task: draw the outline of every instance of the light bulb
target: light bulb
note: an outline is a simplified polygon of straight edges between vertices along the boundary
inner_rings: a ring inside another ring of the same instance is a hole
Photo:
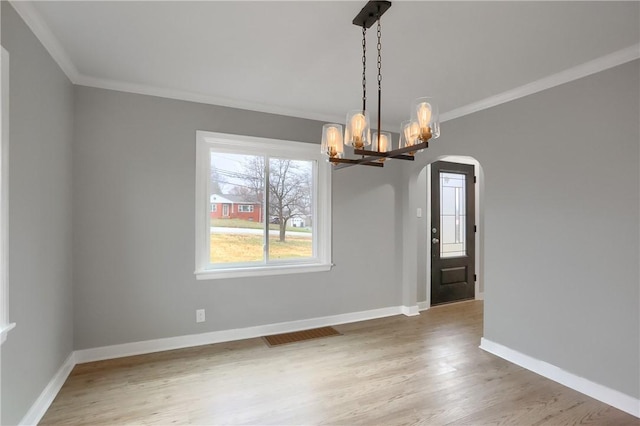
[[[337,147],[337,142],[340,135],[338,129],[334,127],[330,127],[327,131],[327,144],[330,149],[334,149],[334,151]]]
[[[417,116],[419,124],[421,129],[428,127],[431,119],[431,106],[426,102],[421,102],[417,107]]]
[[[387,132],[377,132],[374,136],[375,145],[375,150],[380,153],[384,153],[388,152],[392,150],[393,141],[391,133]],[[382,157],[377,160],[379,162],[383,162],[387,159],[384,157]]]
[[[419,134],[420,129],[418,123],[414,122],[413,121],[410,125],[410,137],[411,143],[412,145],[416,143],[416,140]]]
[[[355,148],[360,148],[363,146],[362,139],[362,134],[366,125],[366,119],[364,115],[360,113],[353,115],[351,120],[350,125],[352,132],[354,143]]]
[[[384,152],[388,151],[388,139],[386,135],[385,134],[381,134],[379,137],[378,146],[378,151],[380,152]]]
[[[404,134],[405,142],[408,146],[413,145],[412,128],[412,123],[408,122],[407,123],[403,129]]]
[[[402,124],[402,129],[404,140],[404,147],[412,146],[416,144],[419,132],[419,126],[417,122],[413,121],[407,121]],[[414,155],[416,151],[410,151],[408,155]]]
[[[329,123],[324,125],[323,126],[321,148],[321,152],[326,155],[331,159],[336,158],[341,158],[343,151],[342,126],[339,124]]]
[[[432,113],[430,104],[426,102],[421,102],[417,107],[417,117],[419,125],[419,136],[421,141],[428,141],[431,137],[431,130],[429,126],[430,124]]]

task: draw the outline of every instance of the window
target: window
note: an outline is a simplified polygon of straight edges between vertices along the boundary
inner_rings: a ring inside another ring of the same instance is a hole
[[[213,203],[211,205],[211,212],[217,212],[217,204]]]
[[[196,275],[198,279],[205,279],[325,271],[331,268],[330,238],[331,186],[331,165],[322,158],[319,147],[313,144],[198,131],[196,136],[197,150],[196,203]],[[213,196],[223,204],[222,217],[212,217],[206,210]]]

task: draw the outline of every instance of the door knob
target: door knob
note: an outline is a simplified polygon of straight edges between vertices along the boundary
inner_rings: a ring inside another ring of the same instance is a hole
[[[439,243],[439,239],[437,238],[432,238],[432,243],[435,244]]]

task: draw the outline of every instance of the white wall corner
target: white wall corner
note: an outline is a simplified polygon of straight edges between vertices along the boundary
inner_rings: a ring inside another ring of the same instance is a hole
[[[419,315],[419,307],[418,305],[414,305],[412,306],[403,306],[401,307],[402,313],[406,316],[415,316]]]
[[[33,4],[29,1],[24,1],[10,0],[10,3],[55,61],[72,83],[77,84],[80,75],[75,65],[61,43],[53,33]]]
[[[37,425],[40,421],[48,409],[62,387],[73,368],[76,364],[75,352],[72,352],[52,378],[23,418],[19,424],[20,425]]]
[[[430,308],[429,303],[428,301],[421,301],[423,302],[418,302],[418,310],[421,311],[427,310]]]
[[[621,392],[591,381],[562,369],[552,364],[537,359],[482,337],[481,341],[480,348],[490,353],[570,388],[628,413],[636,417],[640,418],[640,399],[625,394]]]

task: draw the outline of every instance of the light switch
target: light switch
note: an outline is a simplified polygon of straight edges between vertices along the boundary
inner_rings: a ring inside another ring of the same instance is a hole
[[[422,217],[422,210],[421,208],[417,208],[417,217],[420,218]]]

